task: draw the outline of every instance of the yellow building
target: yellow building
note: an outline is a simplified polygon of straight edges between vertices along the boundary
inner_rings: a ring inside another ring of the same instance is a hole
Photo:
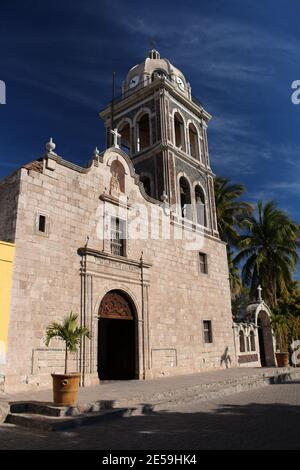
[[[7,349],[8,334],[8,330],[10,307],[11,288],[12,280],[13,259],[15,247],[14,244],[9,243],[0,241],[0,366],[6,363],[5,362]]]

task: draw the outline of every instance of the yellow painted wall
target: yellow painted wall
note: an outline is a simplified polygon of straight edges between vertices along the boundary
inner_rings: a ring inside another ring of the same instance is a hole
[[[15,247],[13,244],[0,241],[0,365],[5,364],[7,348],[8,336],[8,330],[10,307],[11,288],[12,282],[12,278],[13,260]]]

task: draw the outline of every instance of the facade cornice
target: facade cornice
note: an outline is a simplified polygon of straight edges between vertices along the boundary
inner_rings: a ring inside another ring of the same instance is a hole
[[[138,268],[142,267],[147,269],[152,267],[152,264],[144,261],[145,260],[136,260],[125,257],[114,255],[110,253],[91,248],[86,247],[82,247],[78,249],[78,254],[81,256],[92,256],[124,264],[134,266]]]
[[[141,152],[133,154],[131,159],[133,163],[137,163],[146,159],[153,156],[153,153],[160,151],[171,151],[174,155],[183,160],[191,166],[204,173],[212,177],[215,177],[215,175],[211,169],[211,168],[206,167],[198,161],[188,155],[176,147],[169,141],[163,141],[156,144]]]
[[[191,99],[185,96],[178,92],[172,83],[167,80],[161,79],[156,79],[151,83],[137,90],[128,96],[114,103],[114,111],[115,115],[121,113],[129,108],[135,104],[139,104],[142,97],[145,99],[148,95],[150,97],[156,90],[158,86],[160,90],[167,90],[171,96],[175,98],[179,102],[187,109],[188,109],[200,117],[205,118],[206,122],[210,120],[212,116],[205,110],[203,106],[200,106]],[[100,117],[105,120],[110,118],[111,112],[111,108],[110,104],[99,113]]]

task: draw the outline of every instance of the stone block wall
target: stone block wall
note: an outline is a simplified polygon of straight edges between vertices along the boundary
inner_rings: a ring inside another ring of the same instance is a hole
[[[146,236],[137,240],[127,240],[127,258],[134,264],[106,258],[100,262],[104,254],[109,252],[109,241],[100,239],[107,226],[107,218],[116,206],[100,196],[109,193],[111,175],[110,166],[114,159],[118,159],[125,168],[125,191],[128,207],[125,211],[134,224],[137,204],[145,205],[150,215],[153,204],[142,195],[132,165],[123,153],[109,148],[100,161],[85,170],[53,157],[45,157],[42,172],[22,170],[17,174],[21,182],[7,180],[5,184],[12,185],[17,195],[19,191],[15,241],[16,247],[6,373],[6,389],[25,389],[30,386],[50,385],[49,373],[55,368],[61,370],[63,358],[62,352],[51,350],[45,352],[44,339],[45,329],[51,321],[61,319],[72,310],[78,313],[81,321],[93,330],[93,341],[86,343],[84,356],[80,351],[79,366],[86,376],[97,376],[97,316],[101,299],[109,290],[120,289],[129,294],[136,306],[138,319],[139,378],[190,373],[207,369],[225,367],[221,360],[226,350],[232,365],[236,365],[233,340],[226,246],[216,238],[205,236],[200,251],[206,252],[208,261],[208,274],[200,274],[199,269],[199,250],[187,250],[185,240],[157,240],[146,237],[151,228],[146,225],[146,218],[140,225],[140,232]],[[82,275],[82,259],[77,250],[85,246],[99,252],[98,256],[88,256],[88,267]],[[203,335],[203,320],[211,320],[213,329],[213,342],[205,345]],[[145,283],[141,287],[141,273],[139,263],[142,251],[144,262],[149,265],[145,271]],[[39,233],[37,221],[40,214],[46,215],[46,233]],[[176,226],[171,223],[171,231]]]

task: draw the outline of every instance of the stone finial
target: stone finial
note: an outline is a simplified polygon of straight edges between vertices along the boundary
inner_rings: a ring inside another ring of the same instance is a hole
[[[56,145],[53,141],[53,138],[51,137],[49,142],[47,142],[46,146],[45,146],[48,153],[54,153],[55,147],[56,149]]]
[[[260,284],[257,289],[258,293],[258,301],[261,302],[263,301],[262,296],[262,288]]]
[[[96,159],[99,158],[100,153],[97,147],[95,147],[95,149],[93,153],[93,157]]]
[[[155,49],[153,45],[152,45],[148,55],[149,59],[153,59],[156,60],[160,59],[160,53]]]
[[[161,200],[165,203],[169,202],[168,201],[168,196],[166,192],[165,191],[164,189],[162,196],[161,194]]]

